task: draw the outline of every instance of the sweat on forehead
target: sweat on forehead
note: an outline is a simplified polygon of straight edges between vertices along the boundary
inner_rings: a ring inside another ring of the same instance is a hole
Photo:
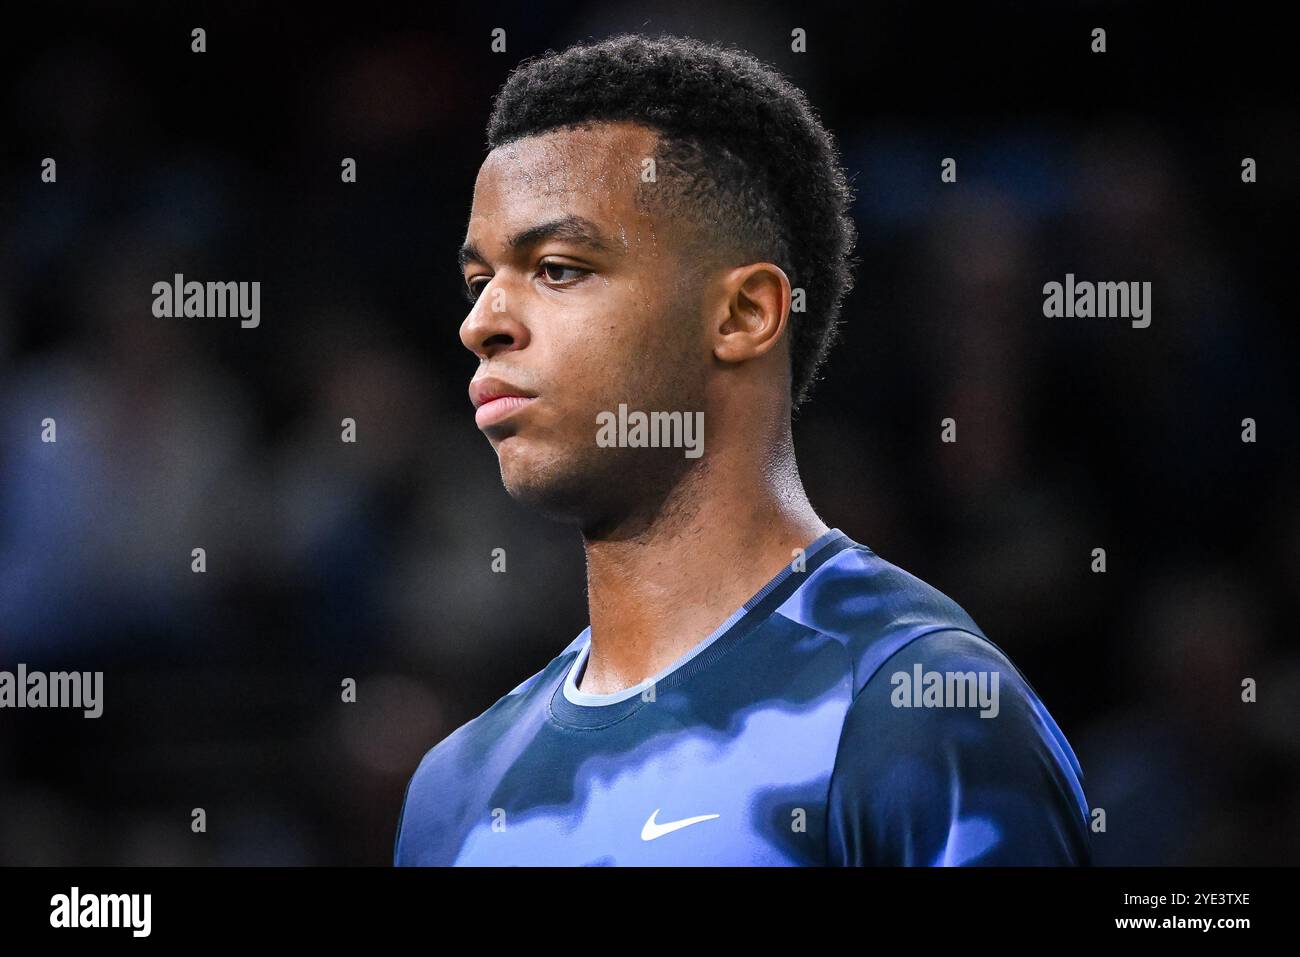
[[[658,132],[639,124],[599,122],[576,126],[564,127],[511,141],[493,150],[483,167],[506,177],[516,176],[531,182],[541,181],[544,188],[590,188],[601,183],[629,185],[638,183],[645,161],[654,158],[658,142]]]

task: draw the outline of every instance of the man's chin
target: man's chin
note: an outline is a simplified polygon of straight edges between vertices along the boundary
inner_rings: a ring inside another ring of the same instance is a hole
[[[581,522],[592,505],[593,493],[590,475],[576,465],[578,458],[546,452],[518,436],[512,436],[498,443],[497,448],[502,483],[508,493],[521,504],[537,510],[548,517],[560,521]]]

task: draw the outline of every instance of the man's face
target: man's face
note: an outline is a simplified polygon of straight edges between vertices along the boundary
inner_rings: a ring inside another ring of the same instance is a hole
[[[478,173],[462,262],[465,281],[477,298],[460,329],[461,342],[481,359],[470,388],[478,423],[498,454],[503,483],[511,494],[554,515],[584,522],[601,520],[640,497],[663,493],[688,466],[681,449],[600,447],[597,443],[598,412],[617,412],[621,402],[631,411],[702,411],[710,351],[693,270],[679,224],[656,212],[652,183],[641,183],[643,160],[655,157],[656,132],[633,123],[597,123],[522,139],[491,151]]]

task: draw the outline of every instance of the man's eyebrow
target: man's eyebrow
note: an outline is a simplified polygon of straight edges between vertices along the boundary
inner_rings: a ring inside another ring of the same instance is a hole
[[[614,251],[614,247],[607,240],[597,224],[591,220],[574,213],[560,218],[523,229],[507,239],[507,246],[512,249],[520,249],[550,239],[559,239],[586,246],[596,252],[608,253]],[[461,270],[470,262],[487,263],[486,259],[473,243],[467,241],[458,252],[458,264]]]

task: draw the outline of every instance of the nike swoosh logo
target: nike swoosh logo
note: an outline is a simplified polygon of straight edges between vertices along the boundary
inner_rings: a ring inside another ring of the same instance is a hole
[[[676,821],[659,823],[655,820],[660,809],[656,809],[650,816],[644,824],[641,834],[642,841],[650,841],[691,825],[719,817],[719,814],[710,814],[681,819]]]

